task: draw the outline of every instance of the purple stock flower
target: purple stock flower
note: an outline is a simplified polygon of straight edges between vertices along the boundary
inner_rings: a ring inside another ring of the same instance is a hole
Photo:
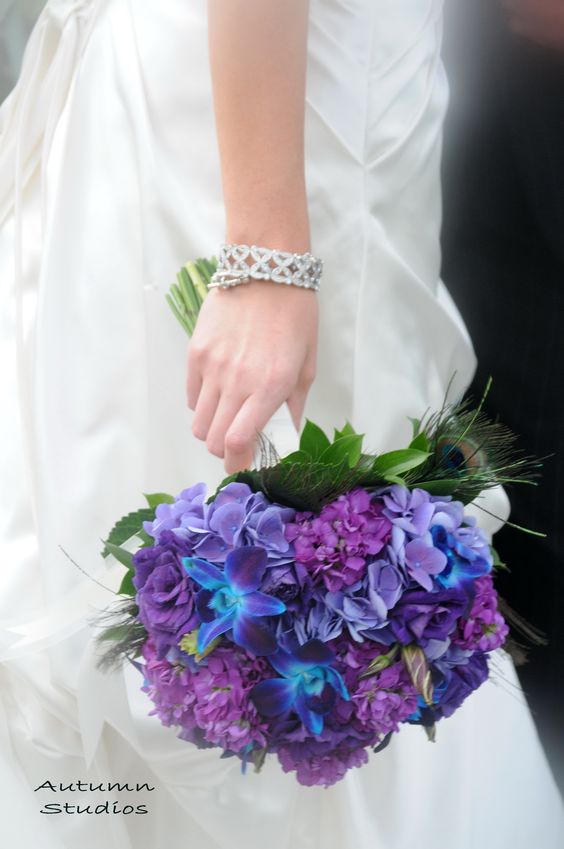
[[[451,588],[431,593],[421,590],[408,590],[389,614],[390,628],[397,641],[405,645],[414,642],[424,647],[430,639],[443,640],[452,634],[459,620],[468,609],[468,597],[464,591],[456,588]]]
[[[137,591],[138,617],[154,640],[159,657],[164,657],[170,648],[176,646],[182,636],[197,626],[199,619],[195,606],[196,588],[182,567],[177,542],[165,533],[161,537],[164,544],[141,549],[134,555],[133,562],[135,573],[133,581]]]
[[[409,717],[417,708],[417,694],[402,661],[393,664],[377,674],[360,680],[356,689],[351,697],[355,710],[355,716],[365,727],[369,727],[380,738],[391,732],[398,732],[399,724]]]
[[[322,508],[320,514],[314,517],[311,513],[297,513],[295,522],[286,526],[286,537],[294,543],[296,561],[305,564],[314,579],[322,579],[329,591],[333,592],[355,583],[365,575],[367,561],[380,552],[389,538],[392,525],[383,514],[383,506],[364,489],[355,489]]]
[[[286,608],[280,600],[258,591],[266,569],[267,557],[265,550],[253,545],[232,550],[226,558],[224,572],[205,560],[185,557],[182,562],[190,578],[202,587],[197,596],[197,607],[202,621],[198,633],[198,650],[201,654],[219,636],[232,630],[234,642],[256,655],[270,654],[276,650],[276,642],[273,632],[260,620],[264,617],[281,615]]]
[[[468,618],[460,620],[457,634],[453,637],[453,642],[461,648],[486,652],[490,652],[500,647],[504,643],[509,631],[507,624],[498,610],[498,595],[494,588],[493,581],[490,575],[479,577],[475,582],[474,586],[476,593]]]
[[[291,743],[281,746],[277,751],[278,758],[284,772],[296,771],[296,776],[299,783],[305,786],[320,786],[329,787],[343,778],[349,769],[361,766],[368,762],[368,754],[365,748],[361,747],[350,748],[345,745],[335,747],[334,743],[330,740],[324,741],[313,739],[300,743]]]
[[[180,737],[202,747],[215,745],[237,753],[250,746],[263,747],[266,743],[267,726],[248,696],[257,681],[262,680],[271,670],[262,658],[254,658],[237,649],[218,649],[195,671],[171,663],[165,659],[158,660],[155,645],[148,639],[143,648],[145,683],[143,689],[156,705],[151,714],[157,714],[164,725],[180,726]]]

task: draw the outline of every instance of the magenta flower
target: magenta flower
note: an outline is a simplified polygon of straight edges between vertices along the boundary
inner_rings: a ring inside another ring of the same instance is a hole
[[[355,716],[362,722],[363,726],[371,728],[380,738],[392,731],[396,733],[399,729],[399,724],[408,718],[417,708],[417,693],[411,682],[402,662],[397,662],[375,675],[360,680],[357,689],[351,697],[355,710]]]
[[[464,649],[477,650],[485,652],[490,652],[500,647],[505,642],[509,629],[504,619],[498,610],[498,595],[494,588],[491,576],[487,575],[479,578],[473,583],[476,593],[470,613],[468,618],[460,620],[457,635],[453,638],[454,643]]]
[[[365,576],[367,562],[383,549],[390,536],[391,523],[383,514],[382,504],[371,496],[366,490],[356,489],[325,506],[316,518],[309,513],[296,514],[296,522],[286,525],[286,538],[294,542],[296,561],[305,565],[314,579],[322,579],[329,592],[335,592],[356,583]]]

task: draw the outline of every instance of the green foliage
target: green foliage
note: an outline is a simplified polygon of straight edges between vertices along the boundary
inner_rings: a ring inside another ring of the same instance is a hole
[[[155,517],[155,509],[151,507],[147,507],[128,514],[120,519],[111,530],[105,543],[102,556],[107,557],[110,552],[110,546],[120,546],[135,536],[139,536],[143,531],[143,523],[146,521],[153,521]]]
[[[375,475],[384,479],[396,478],[422,465],[427,460],[430,455],[428,451],[423,451],[412,448],[407,448],[393,451],[377,456],[374,461],[372,469]]]
[[[156,508],[159,504],[163,503],[170,504],[174,503],[175,499],[172,495],[164,493],[155,493],[151,494],[143,494],[150,508]]]
[[[132,559],[133,557],[132,553],[123,548],[108,541],[106,544],[107,553],[111,555],[129,570],[133,569]]]
[[[359,676],[361,679],[370,677],[382,671],[396,661],[401,647],[396,642],[388,652],[379,656],[372,660],[366,669]]]
[[[118,590],[118,595],[127,596],[131,597],[136,595],[136,590],[133,583],[134,571],[135,570],[131,569],[126,572]]]
[[[187,334],[191,336],[194,330],[198,315],[208,290],[207,286],[217,266],[216,258],[208,259],[199,258],[195,261],[189,262],[178,272],[176,282],[172,284],[166,299],[173,313]]]
[[[318,426],[307,419],[301,435],[299,446],[300,452],[315,460],[319,458],[330,446],[330,441],[322,429]]]

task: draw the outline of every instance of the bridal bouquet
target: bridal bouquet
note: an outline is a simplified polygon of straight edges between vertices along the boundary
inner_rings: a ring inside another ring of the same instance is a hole
[[[229,477],[212,493],[204,483],[194,483],[175,497],[163,493],[147,496],[148,506],[121,519],[110,533],[104,553],[116,556],[127,568],[111,623],[101,635],[107,665],[128,657],[144,675],[143,688],[154,706],[152,711],[164,725],[176,727],[180,738],[199,747],[213,747],[259,770],[267,755],[276,755],[284,771],[294,771],[300,784],[329,786],[368,760],[369,750],[380,750],[405,723],[421,725],[433,740],[437,721],[450,716],[488,677],[488,655],[506,642],[509,629],[500,611],[493,577],[502,566],[475,519],[465,513],[465,506],[489,485],[531,477],[533,463],[514,450],[512,433],[466,404],[445,407],[414,425],[413,439],[408,447],[376,456],[363,452],[362,437],[348,424],[330,438],[311,421],[304,426],[298,450],[281,459],[264,440],[258,467]],[[213,264],[201,262],[184,270],[171,298],[176,314],[189,332]]]

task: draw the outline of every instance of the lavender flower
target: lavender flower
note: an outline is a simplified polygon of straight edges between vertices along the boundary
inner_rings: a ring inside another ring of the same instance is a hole
[[[378,493],[383,500],[384,506],[383,513],[390,521],[394,525],[412,537],[420,537],[428,532],[434,511],[434,507],[427,492],[417,488],[410,490],[404,486],[396,484]]]
[[[158,541],[162,532],[169,530],[183,543],[186,554],[191,554],[216,563],[222,563],[233,548],[248,545],[259,545],[267,551],[269,565],[277,565],[293,561],[293,547],[285,535],[286,524],[294,519],[296,513],[293,509],[270,503],[263,493],[253,493],[247,484],[233,482],[225,486],[209,504],[205,504],[206,486],[202,483],[183,491],[172,504],[162,504],[157,506],[155,521],[144,523],[144,530]]]
[[[346,591],[329,592],[324,595],[323,602],[329,610],[333,611],[342,624],[340,628],[346,627],[353,640],[360,643],[371,632],[381,627],[387,623],[387,616],[388,612],[385,604],[377,593],[373,593],[370,598],[368,595],[365,581],[346,588]]]

